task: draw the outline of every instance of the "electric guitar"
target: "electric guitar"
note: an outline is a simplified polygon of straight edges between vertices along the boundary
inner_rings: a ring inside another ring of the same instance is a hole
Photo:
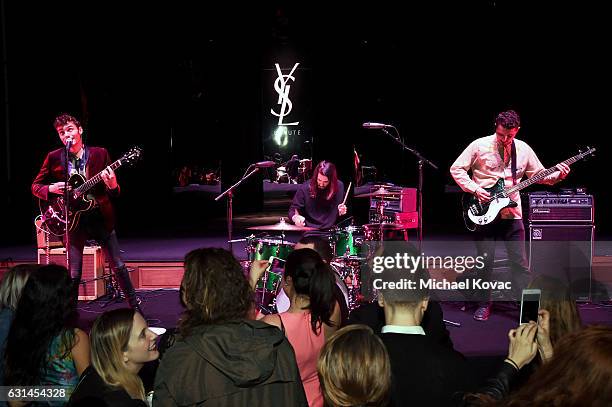
[[[86,193],[102,180],[101,172],[87,180],[81,174],[73,174],[68,181],[68,196],[69,200],[68,211],[68,228],[71,232],[78,223],[81,213],[86,212],[94,206],[94,200],[89,198]],[[64,194],[60,195],[55,195],[48,200],[40,200],[39,205],[41,213],[42,228],[55,236],[61,236],[65,234],[66,225],[65,200]],[[125,164],[132,164],[139,160],[142,153],[142,149],[138,147],[133,147],[120,158],[105,168],[111,167],[114,170]]]
[[[540,181],[544,178],[558,170],[555,166],[542,171],[530,178],[511,187],[505,187],[505,181],[501,177],[492,187],[484,188],[491,196],[490,200],[481,203],[476,196],[472,194],[464,194],[462,198],[463,216],[466,227],[469,231],[474,231],[477,225],[485,225],[494,221],[498,216],[501,210],[508,207],[515,207],[519,204],[509,198],[509,195]],[[592,154],[596,151],[595,148],[587,148],[587,150],[576,155],[562,162],[569,165],[574,163],[579,160]]]

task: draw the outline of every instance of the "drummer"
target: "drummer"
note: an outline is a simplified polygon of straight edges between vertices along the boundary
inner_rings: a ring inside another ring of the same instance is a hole
[[[344,184],[338,179],[336,167],[334,164],[328,161],[321,161],[314,169],[312,178],[299,186],[289,210],[289,218],[298,226],[305,226],[314,227],[321,230],[326,230],[334,226],[338,217],[346,214],[347,208],[343,202],[344,188]],[[306,234],[313,234],[311,231]]]

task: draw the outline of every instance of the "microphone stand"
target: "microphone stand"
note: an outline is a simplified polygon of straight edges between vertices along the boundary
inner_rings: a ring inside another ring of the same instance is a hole
[[[70,248],[70,238],[69,234],[70,230],[69,208],[70,204],[69,179],[70,179],[69,165],[69,158],[68,158],[72,144],[72,140],[68,140],[65,147],[64,162],[65,173],[64,198],[64,208],[65,230],[66,265],[72,277],[71,263]],[[80,281],[78,281],[75,288],[77,292],[77,299],[78,297],[78,292]]]
[[[228,195],[227,208],[227,217],[228,239],[229,251],[233,254],[233,241],[232,237],[233,221],[233,193],[234,189],[238,187],[242,182],[258,171],[260,167],[256,166],[253,170],[249,171],[253,164],[249,166],[245,174],[241,179],[219,195],[213,200],[217,201],[220,200],[223,196]]]
[[[430,161],[424,157],[417,151],[409,147],[400,139],[398,130],[393,126],[389,126],[394,129],[397,134],[397,137],[389,133],[383,126],[382,131],[389,136],[401,146],[403,150],[407,150],[418,158],[418,193],[417,197],[418,203],[418,228],[419,250],[420,252],[422,250],[423,232],[423,217],[422,213],[423,207],[422,195],[424,178],[423,175],[423,165],[426,164],[437,170],[439,168]]]

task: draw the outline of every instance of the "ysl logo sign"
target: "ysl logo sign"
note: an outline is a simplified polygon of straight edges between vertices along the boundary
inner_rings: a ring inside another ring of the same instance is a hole
[[[279,118],[278,121],[278,126],[283,126],[298,125],[300,122],[284,123],[283,121],[284,117],[290,114],[292,107],[292,103],[289,98],[289,94],[291,86],[287,84],[289,80],[295,81],[293,74],[300,63],[296,63],[288,75],[283,75],[281,70],[279,64],[275,64],[276,69],[278,76],[274,83],[274,88],[278,95],[278,99],[277,104],[282,106],[280,108],[280,113],[276,113],[272,108],[271,113]]]

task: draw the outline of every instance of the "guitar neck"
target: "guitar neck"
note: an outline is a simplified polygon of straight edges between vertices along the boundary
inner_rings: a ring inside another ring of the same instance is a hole
[[[77,194],[82,194],[86,192],[102,180],[101,173],[103,172],[101,171],[93,177],[88,180],[76,189]],[[121,159],[120,159],[107,166],[114,170],[118,168],[122,165]]]
[[[509,194],[518,191],[538,182],[550,175],[558,170],[556,166],[547,169],[540,172],[536,175],[518,184],[511,187],[505,189],[506,194]],[[581,153],[561,162],[567,165],[570,165],[590,154],[591,154],[591,150]]]

